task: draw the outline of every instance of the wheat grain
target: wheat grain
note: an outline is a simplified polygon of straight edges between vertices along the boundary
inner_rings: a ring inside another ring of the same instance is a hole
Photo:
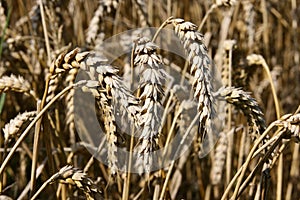
[[[58,86],[59,82],[59,81],[58,77],[52,77],[54,78],[50,79],[49,83],[49,87],[47,93],[46,102],[48,102],[55,96],[55,92]]]
[[[62,52],[54,62],[51,70],[54,74],[53,77],[60,73],[67,71],[72,72],[72,70],[77,70],[80,68],[86,71],[90,74],[92,80],[88,81],[86,86],[91,90],[93,94],[96,98],[101,112],[102,112],[104,127],[106,135],[108,148],[108,161],[111,174],[116,174],[118,168],[117,163],[117,159],[116,155],[117,149],[117,137],[118,139],[115,117],[113,113],[112,99],[111,94],[114,94],[109,86],[114,83],[109,77],[104,75],[114,74],[118,71],[110,66],[105,66],[99,67],[103,62],[108,60],[92,55],[88,52],[79,53],[79,49],[75,47],[75,49],[66,54]],[[68,116],[72,118],[72,116]]]
[[[194,97],[198,102],[198,111],[200,114],[200,128],[199,130],[200,136],[199,140],[202,141],[206,134],[207,133],[211,134],[212,130],[211,124],[212,120],[215,116],[214,102],[214,98],[212,92],[212,80],[210,72],[211,61],[207,54],[207,49],[203,42],[204,38],[202,34],[197,31],[197,26],[190,22],[186,22],[182,19],[173,19],[171,21],[174,27],[176,33],[180,39],[187,53],[187,59],[191,66],[191,73],[194,77],[193,85],[194,91]]]
[[[28,14],[29,15],[23,16],[16,21],[15,26],[15,27],[19,28],[23,26],[27,23],[29,22],[32,27],[33,31],[37,32],[37,29],[41,21],[41,15],[39,6],[37,2],[39,1],[35,1]]]
[[[81,50],[78,48],[76,48],[71,51],[67,53],[65,52],[61,53],[55,60],[52,64],[49,71],[52,79],[56,77],[57,77],[57,75],[65,72],[70,70],[74,68],[79,69],[80,67],[81,62],[87,57],[89,53],[87,52],[78,52]]]
[[[106,96],[108,95],[104,92],[103,88],[99,89],[100,85],[99,81],[89,81],[87,84],[88,89],[90,90],[95,97],[101,113],[102,117],[101,119],[104,125],[104,130],[106,135],[107,147],[107,155],[109,170],[110,170],[110,174],[114,175],[117,173],[118,167],[118,162],[116,154],[117,152],[117,142],[118,138],[117,127],[112,105],[111,100],[111,96]]]
[[[92,80],[97,80],[98,82],[96,85],[100,86],[103,89],[100,91],[105,91],[105,95],[109,98],[113,98],[114,106],[124,113],[128,113],[128,117],[137,125],[138,121],[137,114],[139,112],[138,103],[137,99],[132,95],[130,90],[126,87],[121,78],[117,74],[119,70],[110,65],[107,64],[107,59],[102,56],[97,55],[92,52],[85,61],[81,63],[80,68],[88,72]],[[92,85],[94,83],[90,82]]]

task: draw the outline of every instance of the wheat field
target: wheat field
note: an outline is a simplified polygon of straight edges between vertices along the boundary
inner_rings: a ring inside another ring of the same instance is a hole
[[[174,199],[233,200],[240,199],[293,200],[300,199],[299,153],[300,131],[300,27],[300,0],[292,0],[116,0],[0,0],[0,29],[1,33],[0,54],[0,200],[19,199],[161,199]]]

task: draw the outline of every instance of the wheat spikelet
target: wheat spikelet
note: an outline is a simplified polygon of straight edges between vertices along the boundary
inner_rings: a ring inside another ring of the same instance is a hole
[[[73,167],[73,166],[68,165],[63,167],[59,170],[59,171],[50,178],[51,183],[58,181],[65,184],[70,184],[75,186],[86,194],[87,199],[102,199],[102,192],[98,186],[88,177],[88,175],[81,170]]]
[[[29,112],[25,112],[18,115],[13,119],[9,120],[11,121],[5,125],[3,129],[5,142],[8,143],[11,138],[19,136],[18,135],[19,131],[24,123],[30,120],[36,115],[36,111],[33,111]]]
[[[62,11],[60,6],[61,6],[59,2],[55,2],[47,1],[47,3],[45,5],[45,12],[46,16],[49,21],[48,30],[49,37],[50,37],[54,44],[54,49],[56,50],[60,48],[62,43],[61,44],[62,34],[63,22],[59,16]]]
[[[118,0],[100,0],[99,3],[97,10],[94,13],[94,15],[89,25],[86,36],[86,40],[88,43],[92,43],[96,38],[98,34],[98,31],[100,27],[100,23],[104,16],[110,13],[115,9],[117,8],[119,3]]]
[[[69,71],[72,69],[79,69],[80,67],[81,61],[82,63],[87,56],[88,56],[89,52],[78,52],[81,50],[78,48],[76,48],[71,51],[67,53],[68,52],[64,52],[60,54],[59,54],[52,64],[49,71],[51,77],[49,78],[53,79],[57,77],[58,75]]]
[[[101,119],[104,125],[104,129],[106,136],[108,166],[110,171],[110,174],[115,175],[118,169],[117,156],[116,157],[117,149],[117,142],[118,136],[117,131],[116,122],[111,101],[112,101],[111,95],[106,93],[106,90],[102,87],[101,86],[101,82],[95,81],[88,81],[87,85],[86,86],[92,93],[95,97],[101,113]]]
[[[76,48],[71,51],[67,53],[65,52],[61,53],[52,64],[52,65],[50,69],[50,73],[52,74],[52,78],[56,77],[58,74],[63,73],[72,69],[75,68],[79,69],[80,67],[80,63],[87,57],[89,53],[87,52],[78,52],[81,50],[78,48]]]
[[[134,54],[135,54],[134,63],[135,66],[141,68],[139,87],[141,91],[141,94],[139,98],[141,108],[140,115],[140,124],[143,130],[140,136],[141,148],[139,152],[143,158],[143,163],[145,168],[147,172],[150,172],[152,162],[151,158],[150,153],[157,148],[158,132],[161,120],[161,101],[164,94],[162,86],[163,86],[165,80],[166,72],[162,68],[162,62],[156,53],[157,46],[148,39],[146,38],[141,38],[137,40],[137,45]]]
[[[36,99],[37,99],[36,93],[31,89],[31,86],[29,82],[23,78],[24,77],[18,76],[18,77],[12,74],[13,75],[8,76],[4,76],[0,78],[0,93],[10,91],[14,91],[22,93],[25,93],[32,96]]]
[[[247,116],[251,134],[254,138],[258,138],[258,134],[262,134],[266,127],[265,123],[264,116],[256,100],[250,96],[250,94],[246,92],[241,89],[232,87],[221,87],[217,93],[217,96],[223,98],[229,103],[234,105],[235,106],[243,112],[245,116]]]
[[[191,73],[194,77],[193,85],[194,91],[194,97],[198,102],[198,112],[200,112],[200,136],[199,140],[202,141],[206,134],[207,133],[211,133],[211,124],[215,114],[214,103],[214,98],[212,94],[212,90],[211,77],[210,71],[211,61],[207,54],[207,49],[203,42],[204,38],[202,34],[197,31],[197,26],[189,22],[186,22],[182,19],[173,19],[171,21],[174,27],[176,33],[180,39],[186,51],[188,56],[187,58],[191,66]]]
[[[110,103],[107,97],[102,93],[100,93],[98,104],[103,113],[103,118],[102,118],[104,125],[104,127],[108,144],[107,143],[108,149],[107,151],[108,155],[107,154],[108,161],[108,165],[110,169],[110,173],[113,175],[117,173],[118,167],[118,163],[116,154],[117,152],[117,139],[118,141],[117,127],[115,117],[113,113],[113,107],[108,103]]]
[[[213,185],[215,185],[220,184],[222,176],[223,170],[225,164],[226,156],[226,152],[228,147],[227,134],[223,132],[221,132],[219,137],[220,137],[218,144],[215,150],[215,155],[213,165],[211,171],[211,180]]]

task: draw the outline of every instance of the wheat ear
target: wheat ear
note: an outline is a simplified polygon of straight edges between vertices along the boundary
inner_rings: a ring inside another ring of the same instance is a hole
[[[213,165],[211,171],[211,181],[213,185],[217,185],[221,183],[221,181],[224,165],[225,165],[227,148],[228,148],[227,134],[231,134],[229,133],[221,132],[220,134],[220,138],[218,142],[218,144],[215,150],[215,155]],[[235,130],[233,129],[230,132]]]
[[[89,25],[86,36],[86,40],[88,43],[92,43],[96,38],[100,27],[100,23],[104,16],[110,13],[115,9],[118,7],[119,1],[117,0],[100,0],[99,3],[97,10],[94,13],[94,15]]]
[[[14,91],[27,94],[30,95],[36,99],[37,99],[37,96],[35,92],[33,91],[31,86],[30,83],[21,76],[18,76],[18,77],[12,74],[13,75],[8,76],[4,76],[0,78],[0,93],[10,91]]]
[[[212,120],[215,116],[214,101],[214,97],[212,93],[212,86],[211,81],[212,81],[210,69],[211,65],[211,61],[207,53],[207,49],[204,43],[204,37],[201,33],[197,31],[197,26],[191,22],[187,22],[182,19],[173,19],[170,20],[175,28],[175,32],[180,39],[187,54],[187,59],[191,65],[191,69],[190,73],[194,76],[193,86],[194,90],[194,97],[198,102],[198,111],[200,114],[200,136],[199,140],[202,141],[206,134],[212,132],[211,126]]]
[[[266,128],[264,116],[256,100],[250,96],[250,94],[246,92],[239,88],[229,87],[221,87],[217,93],[216,97],[220,99],[221,101],[223,97],[228,103],[232,104],[236,107],[242,111],[247,118],[251,133],[254,138],[258,138],[260,133],[264,132],[265,128]]]
[[[93,94],[96,98],[101,111],[102,111],[104,127],[108,144],[108,161],[111,173],[112,174],[116,174],[118,167],[118,163],[116,154],[117,152],[117,142],[118,134],[116,128],[115,110],[121,111],[122,115],[128,117],[133,124],[138,125],[138,119],[137,115],[139,111],[138,102],[137,100],[125,86],[121,79],[117,74],[119,70],[112,66],[107,64],[107,59],[99,56],[95,54],[91,54],[85,61],[81,63],[81,69],[87,71],[91,77],[86,86],[91,90]]]
[[[32,111],[30,112],[26,112],[19,114],[13,119],[9,120],[11,121],[5,125],[3,129],[5,141],[6,143],[13,137],[17,137],[20,130],[23,124],[27,121],[31,119],[35,116],[36,112],[37,111]]]
[[[73,166],[68,165],[63,167],[59,170],[59,171],[47,180],[36,193],[32,196],[31,200],[33,200],[37,198],[37,197],[47,185],[55,182],[58,181],[62,183],[67,184],[73,185],[84,192],[86,196],[86,198],[90,200],[95,199],[102,199],[102,192],[98,186],[88,177],[86,173],[85,173],[81,170],[73,167]]]
[[[158,144],[158,131],[160,127],[161,118],[160,115],[162,114],[161,105],[161,101],[164,94],[162,86],[163,86],[165,79],[166,73],[162,67],[162,62],[156,52],[157,46],[148,39],[144,37],[137,40],[137,45],[135,49],[134,56],[134,66],[141,68],[139,88],[141,92],[139,99],[139,103],[141,107],[140,116],[140,124],[142,128],[142,132],[140,137],[141,147],[139,151],[140,154],[143,158],[143,164],[147,172],[149,173],[151,169],[152,160],[151,159],[150,153],[156,149]]]

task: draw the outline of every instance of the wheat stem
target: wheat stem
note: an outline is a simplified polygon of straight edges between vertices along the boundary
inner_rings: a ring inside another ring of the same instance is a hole
[[[180,143],[174,155],[176,156],[184,142],[194,125],[197,121],[199,118],[201,113],[198,112],[197,114],[189,126],[186,132],[182,138]],[[171,173],[172,171],[176,160],[174,159],[173,159],[167,173],[166,178],[163,185],[162,191],[160,195],[159,200],[163,200],[164,198],[163,199],[167,186],[167,185],[171,176]]]
[[[272,123],[264,132],[256,141],[251,150],[242,168],[241,168],[242,170],[237,183],[235,188],[234,193],[232,197],[232,199],[236,200],[237,198],[238,192],[241,185],[242,181],[247,169],[252,157],[255,152],[256,149],[263,140],[267,135],[271,129],[275,126],[275,123]],[[224,194],[223,197],[225,194],[224,192]],[[223,200],[223,198],[221,199]]]
[[[243,184],[241,186],[239,190],[238,197],[244,190],[249,184],[249,183],[252,179],[256,173],[256,172],[262,168],[266,161],[274,150],[278,145],[282,139],[282,138],[284,131],[280,131],[276,136],[276,139],[275,137],[274,142],[270,147],[267,152],[264,156],[254,168],[245,180]],[[253,157],[255,155],[254,153]]]
[[[213,4],[210,8],[206,13],[203,19],[202,19],[201,23],[198,28],[199,33],[202,29],[204,25],[204,24],[208,18],[208,17],[212,12],[214,9],[218,7],[217,4]]]
[[[48,60],[47,64],[50,65],[51,61],[50,43],[49,40],[48,33],[46,25],[45,16],[44,11],[43,4],[42,0],[39,0],[40,12],[41,12],[42,24],[44,35],[46,47],[47,54]]]
[[[163,28],[170,23],[170,22],[173,18],[173,16],[170,17],[162,23],[160,27],[158,29],[153,37],[151,42],[154,42],[158,36],[158,35]]]
[[[130,145],[129,154],[128,163],[128,167],[127,176],[125,177],[123,189],[122,200],[124,200],[128,199],[129,193],[130,184],[131,172],[132,163],[132,159],[134,144],[134,133],[135,129],[133,124],[131,130]]]
[[[277,119],[280,119],[281,113],[280,105],[279,102],[278,97],[276,93],[276,88],[275,90],[274,82],[271,75],[270,70],[264,58],[262,64],[262,65],[267,74],[268,78],[270,82],[272,92],[274,100],[276,112]]]
[[[30,184],[31,196],[35,186],[35,184],[36,176],[35,178],[37,162],[38,154],[38,147],[40,135],[40,130],[42,118],[40,118],[37,122],[35,128],[34,138],[33,147],[33,154],[31,170],[31,179]],[[40,99],[37,103],[37,115],[40,111],[41,109],[40,105],[41,103]]]
[[[232,178],[230,182],[227,186],[225,191],[224,192],[222,197],[221,200],[225,200],[227,196],[228,196],[230,191],[233,186],[234,183],[240,175],[242,171],[246,165],[246,161],[239,169],[236,173],[234,177]],[[254,152],[254,154],[253,154],[251,159],[255,158],[258,154],[270,144],[274,141],[273,140],[272,138],[271,140],[267,142],[269,143],[264,144],[264,146],[263,146]],[[266,134],[276,125],[274,124],[269,125],[273,127],[270,127],[266,133]],[[262,140],[265,137],[261,137]],[[247,165],[248,166],[249,162]]]
[[[48,184],[52,182],[52,179],[53,175],[52,177],[48,179],[48,180],[43,183],[43,184],[36,193],[32,196],[30,200],[32,200],[36,199],[41,192],[45,189]]]

